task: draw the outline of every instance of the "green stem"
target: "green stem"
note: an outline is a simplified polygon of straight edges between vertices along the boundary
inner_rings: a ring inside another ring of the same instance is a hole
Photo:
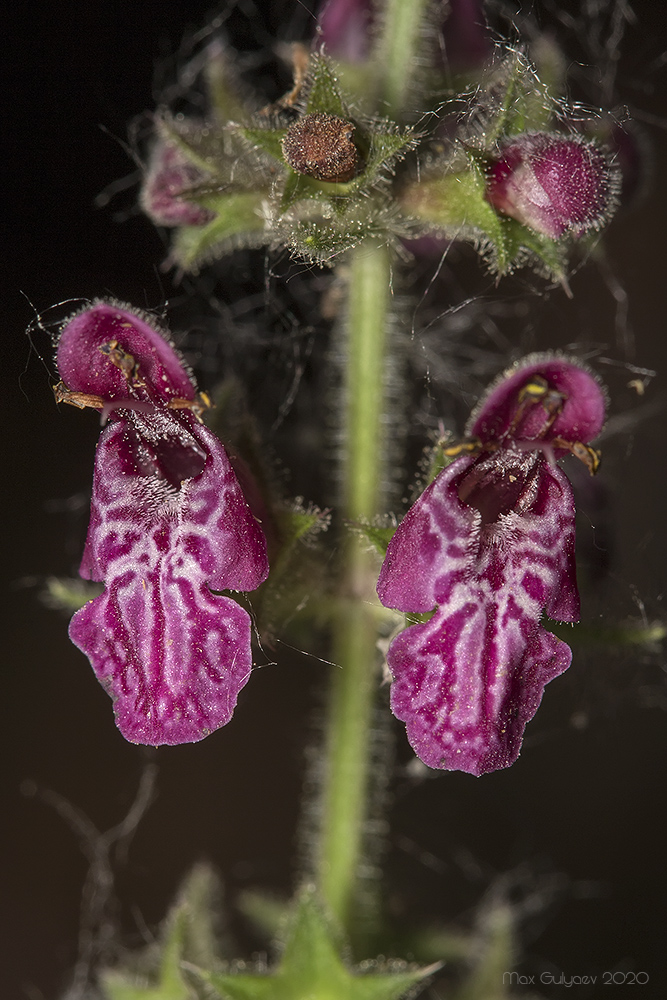
[[[378,685],[377,654],[377,618],[374,610],[377,569],[374,558],[356,536],[349,531],[343,547],[341,611],[335,621],[334,658],[339,667],[334,671],[327,724],[326,761],[319,846],[318,873],[321,891],[334,917],[349,934],[358,923],[358,883],[368,805],[370,743],[374,695]],[[390,264],[388,248],[366,242],[353,252],[350,266],[344,424],[346,451],[344,470],[343,514],[350,522],[373,518],[379,511],[382,495],[384,442],[382,429],[385,387],[384,373],[390,294]]]
[[[420,51],[424,41],[422,34],[425,14],[432,0],[387,0],[385,7],[382,31],[376,53],[378,67],[382,81],[381,96],[386,105],[388,117],[400,121],[407,109],[410,88],[414,81],[416,68],[420,65]]]

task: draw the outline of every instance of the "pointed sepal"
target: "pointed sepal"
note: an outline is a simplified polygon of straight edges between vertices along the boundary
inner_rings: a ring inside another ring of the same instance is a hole
[[[397,528],[397,523],[393,517],[387,520],[378,522],[373,522],[362,520],[357,521],[350,525],[351,530],[362,537],[376,551],[384,558],[386,554],[387,548]]]
[[[252,972],[200,973],[202,982],[213,988],[222,1000],[337,1000],[345,996],[346,1000],[395,1000],[412,996],[436,970],[438,966],[421,969],[401,963],[366,962],[352,969],[346,957],[346,947],[339,934],[327,917],[316,890],[309,886],[300,892],[288,922],[281,957],[276,967],[268,972]]]
[[[116,969],[103,971],[100,978],[106,1000],[191,1000],[195,994],[185,965],[210,967],[219,964],[216,939],[216,915],[219,884],[216,875],[208,865],[200,864],[193,869],[184,882],[176,902],[164,923],[160,943],[156,949],[151,947],[141,959],[136,970]]]
[[[170,260],[185,271],[196,273],[201,267],[232,249],[260,247],[266,242],[265,223],[263,216],[263,203],[265,192],[261,190],[241,190],[200,197],[195,199],[216,213],[211,221],[202,226],[182,226],[175,233]]]

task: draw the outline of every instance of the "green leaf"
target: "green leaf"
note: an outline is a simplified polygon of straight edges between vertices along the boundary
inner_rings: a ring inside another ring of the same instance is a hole
[[[217,213],[215,218],[203,226],[181,226],[175,233],[172,252],[173,260],[186,271],[196,271],[202,264],[225,251],[225,245],[236,238],[246,245],[263,245],[265,224],[261,214],[261,208],[266,192],[240,191],[234,193],[211,195],[202,200],[206,206]]]
[[[239,86],[235,86],[233,75],[230,71],[234,63],[234,56],[220,41],[208,46],[205,70],[206,84],[212,110],[220,122],[235,121],[242,120],[248,112],[238,94]]]
[[[181,913],[172,918],[170,930],[162,946],[161,955],[156,981],[147,981],[121,970],[109,970],[103,973],[101,977],[105,995],[109,1000],[191,1000],[192,992],[183,976],[182,966],[185,914]]]
[[[358,222],[354,232],[346,231],[345,227],[338,227],[325,220],[311,220],[304,222],[300,222],[289,229],[287,241],[291,249],[318,264],[328,264],[336,257],[353,247],[363,240],[367,234],[362,223]]]
[[[541,234],[536,233],[514,220],[507,220],[506,232],[516,250],[517,256],[520,248],[525,248],[542,263],[544,271],[554,279],[561,282],[565,280],[566,274],[566,251],[564,245]]]
[[[278,932],[279,928],[284,920],[287,904],[286,900],[259,890],[247,890],[238,896],[236,902],[238,909],[246,919],[250,921],[259,932],[268,939],[274,938]]]
[[[487,242],[490,248],[491,268],[501,276],[529,258],[536,259],[541,265],[541,270],[557,281],[564,282],[566,274],[566,242],[553,240],[532,230],[513,219],[496,212],[485,198],[486,182],[484,172],[485,157],[477,151],[467,150],[469,169],[452,171],[441,176],[427,178],[405,190],[402,196],[402,206],[405,213],[444,231],[449,238],[475,238]]]
[[[339,936],[325,916],[315,890],[308,886],[298,898],[290,920],[281,958],[276,968],[269,973],[247,972],[231,973],[199,972],[203,981],[213,987],[223,1000],[394,1000],[414,994],[414,990],[436,971],[437,965],[423,969],[411,968],[400,962],[391,965],[368,962],[352,970],[344,957],[344,947]]]
[[[416,138],[412,130],[399,131],[387,123],[385,132],[378,126],[371,132],[370,145],[366,165],[363,172],[360,176],[365,184],[376,178],[379,172],[384,170],[397,158],[401,157],[416,144]]]
[[[328,202],[333,212],[340,215],[344,213],[348,207],[345,198],[357,190],[356,178],[352,181],[340,183],[323,182],[289,169],[281,200],[280,209],[284,212],[298,202],[309,199],[314,199],[323,202]]]
[[[160,138],[178,148],[191,163],[205,173],[218,178],[224,175],[220,172],[229,157],[221,156],[221,142],[212,130],[205,128],[198,123],[194,125],[189,119],[182,122],[177,122],[170,117],[164,116],[156,121],[156,132]]]

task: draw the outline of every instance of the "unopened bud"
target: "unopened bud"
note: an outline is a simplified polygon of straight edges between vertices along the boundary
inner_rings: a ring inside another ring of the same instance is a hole
[[[196,226],[203,225],[215,217],[215,213],[187,199],[188,193],[204,179],[204,175],[185,155],[175,144],[167,142],[158,142],[152,152],[140,196],[141,207],[157,226]]]
[[[318,24],[319,45],[323,46],[329,56],[352,63],[362,63],[367,56],[370,48],[371,28],[375,20],[375,14],[371,0],[329,0],[320,14]]]
[[[591,230],[597,230],[609,220],[616,206],[618,182],[617,172],[611,168],[605,156],[595,144],[576,136],[564,136],[547,133],[526,133],[515,137],[504,146],[488,171],[487,198],[496,210],[515,219],[529,228],[552,239],[558,239],[566,235],[579,237]]]
[[[359,155],[357,149],[352,140],[355,127],[352,123],[336,116],[324,113],[314,113],[303,116],[288,129],[282,144],[285,160],[296,171],[321,181],[333,183],[341,183],[351,180],[357,170]]]

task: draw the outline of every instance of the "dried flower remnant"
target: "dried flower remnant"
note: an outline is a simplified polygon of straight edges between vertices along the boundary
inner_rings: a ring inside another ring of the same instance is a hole
[[[511,765],[519,755],[524,729],[537,710],[546,684],[565,670],[571,662],[571,649],[539,624],[544,610],[554,620],[573,623],[580,618],[574,558],[575,504],[569,481],[554,461],[569,451],[583,460],[594,473],[600,457],[588,444],[600,431],[604,420],[604,395],[594,376],[577,362],[560,356],[532,355],[513,367],[489,390],[467,428],[468,441],[451,452],[459,455],[429,486],[408,513],[390,542],[377,587],[382,605],[408,613],[435,612],[429,621],[406,628],[390,644],[387,660],[393,677],[391,704],[393,713],[407,724],[408,739],[418,756],[430,767],[465,771],[478,775]]]
[[[223,445],[200,421],[200,412],[208,405],[174,348],[150,320],[128,307],[111,302],[99,302],[71,317],[63,327],[57,346],[57,363],[62,382],[55,387],[56,399],[81,407],[92,406],[109,418],[97,445],[90,521],[80,576],[105,583],[105,592],[73,615],[69,637],[89,658],[99,680],[113,698],[117,726],[130,742],[154,745],[196,742],[230,720],[239,692],[248,679],[252,664],[250,615],[233,600],[215,591],[256,589],[268,576],[265,538],[244,497]]]
[[[489,168],[487,178],[487,198],[496,210],[513,218],[534,231],[555,240],[567,235],[579,237],[592,230],[598,230],[609,220],[616,206],[619,181],[617,171],[611,168],[605,156],[594,143],[577,136],[567,136],[545,133],[527,133],[517,136],[502,147],[498,156]]]
[[[140,199],[142,209],[157,226],[198,226],[203,225],[215,218],[215,213],[189,200],[187,196],[204,179],[204,175],[185,155],[175,144],[158,140],[153,148],[141,192]]]
[[[295,171],[325,182],[340,183],[350,181],[357,170],[359,159],[358,152],[352,140],[355,128],[351,122],[337,116],[324,113],[314,113],[305,115],[289,127],[283,141],[283,151],[286,161]]]

